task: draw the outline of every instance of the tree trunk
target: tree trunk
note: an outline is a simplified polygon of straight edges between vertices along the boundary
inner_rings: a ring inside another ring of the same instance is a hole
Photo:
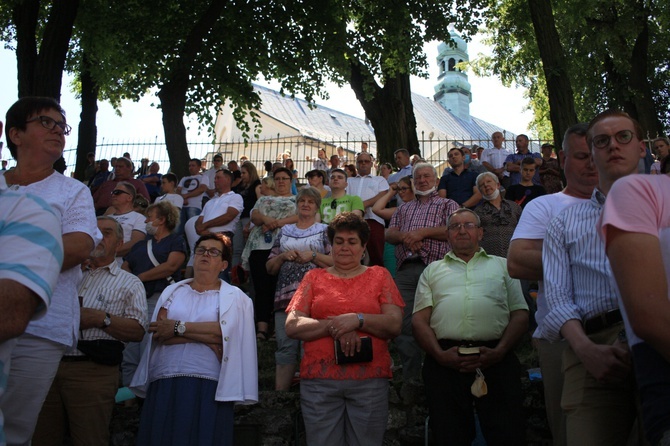
[[[411,97],[410,78],[408,74],[400,74],[393,78],[387,79],[384,86],[380,87],[369,74],[367,70],[359,64],[352,62],[350,65],[351,69],[350,84],[365,112],[375,132],[377,148],[377,157],[380,162],[393,162],[395,149],[405,148],[412,154],[420,154],[418,139],[416,132],[416,122]],[[374,92],[372,99],[368,100],[365,89],[368,84],[373,86]]]
[[[33,84],[34,72],[36,67],[37,53],[36,32],[39,10],[39,0],[26,0],[16,5],[13,11],[13,19],[16,29],[16,37],[17,45],[16,50],[17,66],[18,88],[18,97],[30,96],[33,91]]]
[[[85,52],[82,57],[81,72],[82,93],[81,94],[81,108],[80,121],[78,129],[78,140],[75,177],[81,181],[89,180],[89,178],[85,178],[85,171],[88,164],[87,155],[90,152],[95,153],[97,138],[97,133],[96,118],[98,109],[97,102],[99,89],[92,78],[89,69],[89,62]]]
[[[165,81],[158,94],[161,104],[163,123],[167,150],[171,165],[171,169],[179,178],[188,174],[188,162],[190,158],[186,137],[186,131],[183,121],[191,68],[203,44],[205,38],[214,26],[219,18],[226,3],[224,0],[212,0],[211,3],[191,29],[181,49],[175,65],[170,69]]]
[[[546,80],[551,121],[556,147],[561,147],[564,133],[571,126],[578,122],[574,101],[574,95],[570,80],[566,69],[567,63],[561,42],[555,24],[551,0],[528,0],[529,9],[532,21]]]
[[[657,112],[655,103],[653,99],[653,93],[649,81],[649,72],[650,70],[648,61],[649,39],[649,28],[647,15],[645,15],[642,29],[636,40],[631,56],[631,67],[629,76],[631,99],[633,109],[627,110],[629,114],[640,122],[641,126],[647,133],[652,138],[663,133],[663,127],[658,118],[659,114]]]
[[[52,3],[51,10],[45,26],[38,54],[36,41],[39,7],[39,0],[28,0],[17,4],[13,12],[14,21],[16,25],[17,41],[17,62],[19,90],[19,97],[30,96],[43,96],[50,97],[60,100],[60,94],[63,71],[79,3],[79,0],[60,0]]]

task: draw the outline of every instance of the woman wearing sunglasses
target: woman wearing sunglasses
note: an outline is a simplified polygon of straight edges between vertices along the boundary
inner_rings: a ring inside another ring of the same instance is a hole
[[[251,404],[258,401],[257,360],[252,302],[243,292],[219,279],[219,273],[227,268],[232,255],[230,239],[220,234],[202,236],[195,244],[194,278],[169,286],[162,294],[154,312],[147,336],[152,337],[130,386],[138,396],[145,397],[136,444],[149,445],[233,445],[233,404]]]
[[[330,179],[331,196],[322,200],[320,208],[320,213],[321,221],[327,224],[331,222],[335,217],[343,212],[352,212],[362,218],[364,211],[364,206],[361,198],[353,195],[347,195],[346,189],[347,185],[347,174],[344,169],[337,168],[331,170]]]
[[[125,255],[129,253],[131,248],[137,243],[145,238],[146,234],[145,216],[140,213],[135,211],[133,206],[136,195],[136,190],[134,186],[128,182],[122,181],[117,184],[115,188],[111,193],[111,205],[104,214],[115,219],[122,226],[124,235],[123,239],[124,243],[117,251],[117,260],[121,266]]]

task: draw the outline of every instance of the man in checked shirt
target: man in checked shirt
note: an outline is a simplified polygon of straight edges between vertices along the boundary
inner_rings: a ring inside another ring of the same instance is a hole
[[[417,284],[421,274],[428,264],[443,258],[450,248],[447,238],[446,224],[448,217],[460,207],[455,201],[440,197],[436,190],[437,182],[437,174],[434,167],[427,163],[419,163],[414,166],[413,179],[416,198],[400,206],[392,217],[386,233],[386,241],[396,246],[395,251],[397,266],[395,281],[405,303],[402,332],[395,340],[402,363],[404,379],[418,378],[421,372],[422,352],[412,334],[412,315]]]

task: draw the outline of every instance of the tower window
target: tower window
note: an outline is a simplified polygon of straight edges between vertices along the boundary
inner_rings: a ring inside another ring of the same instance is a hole
[[[455,71],[455,65],[456,63],[454,58],[450,58],[448,62],[448,70],[451,71]]]

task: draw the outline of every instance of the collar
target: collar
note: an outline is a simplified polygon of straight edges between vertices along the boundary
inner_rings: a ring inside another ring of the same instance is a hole
[[[110,274],[115,276],[119,274],[121,270],[120,266],[119,265],[115,258],[110,264],[95,268],[88,269],[90,273],[94,273],[97,271],[104,270],[106,269]]]
[[[599,187],[595,187],[592,193],[590,200],[593,205],[601,209],[604,205],[606,200],[606,195],[601,192],[598,188]]]
[[[457,262],[466,263],[464,260],[454,254],[452,249],[446,253],[444,260],[446,262],[455,261]],[[470,260],[471,261],[477,258],[483,257],[487,258],[491,257],[484,249],[480,247],[479,249]]]

